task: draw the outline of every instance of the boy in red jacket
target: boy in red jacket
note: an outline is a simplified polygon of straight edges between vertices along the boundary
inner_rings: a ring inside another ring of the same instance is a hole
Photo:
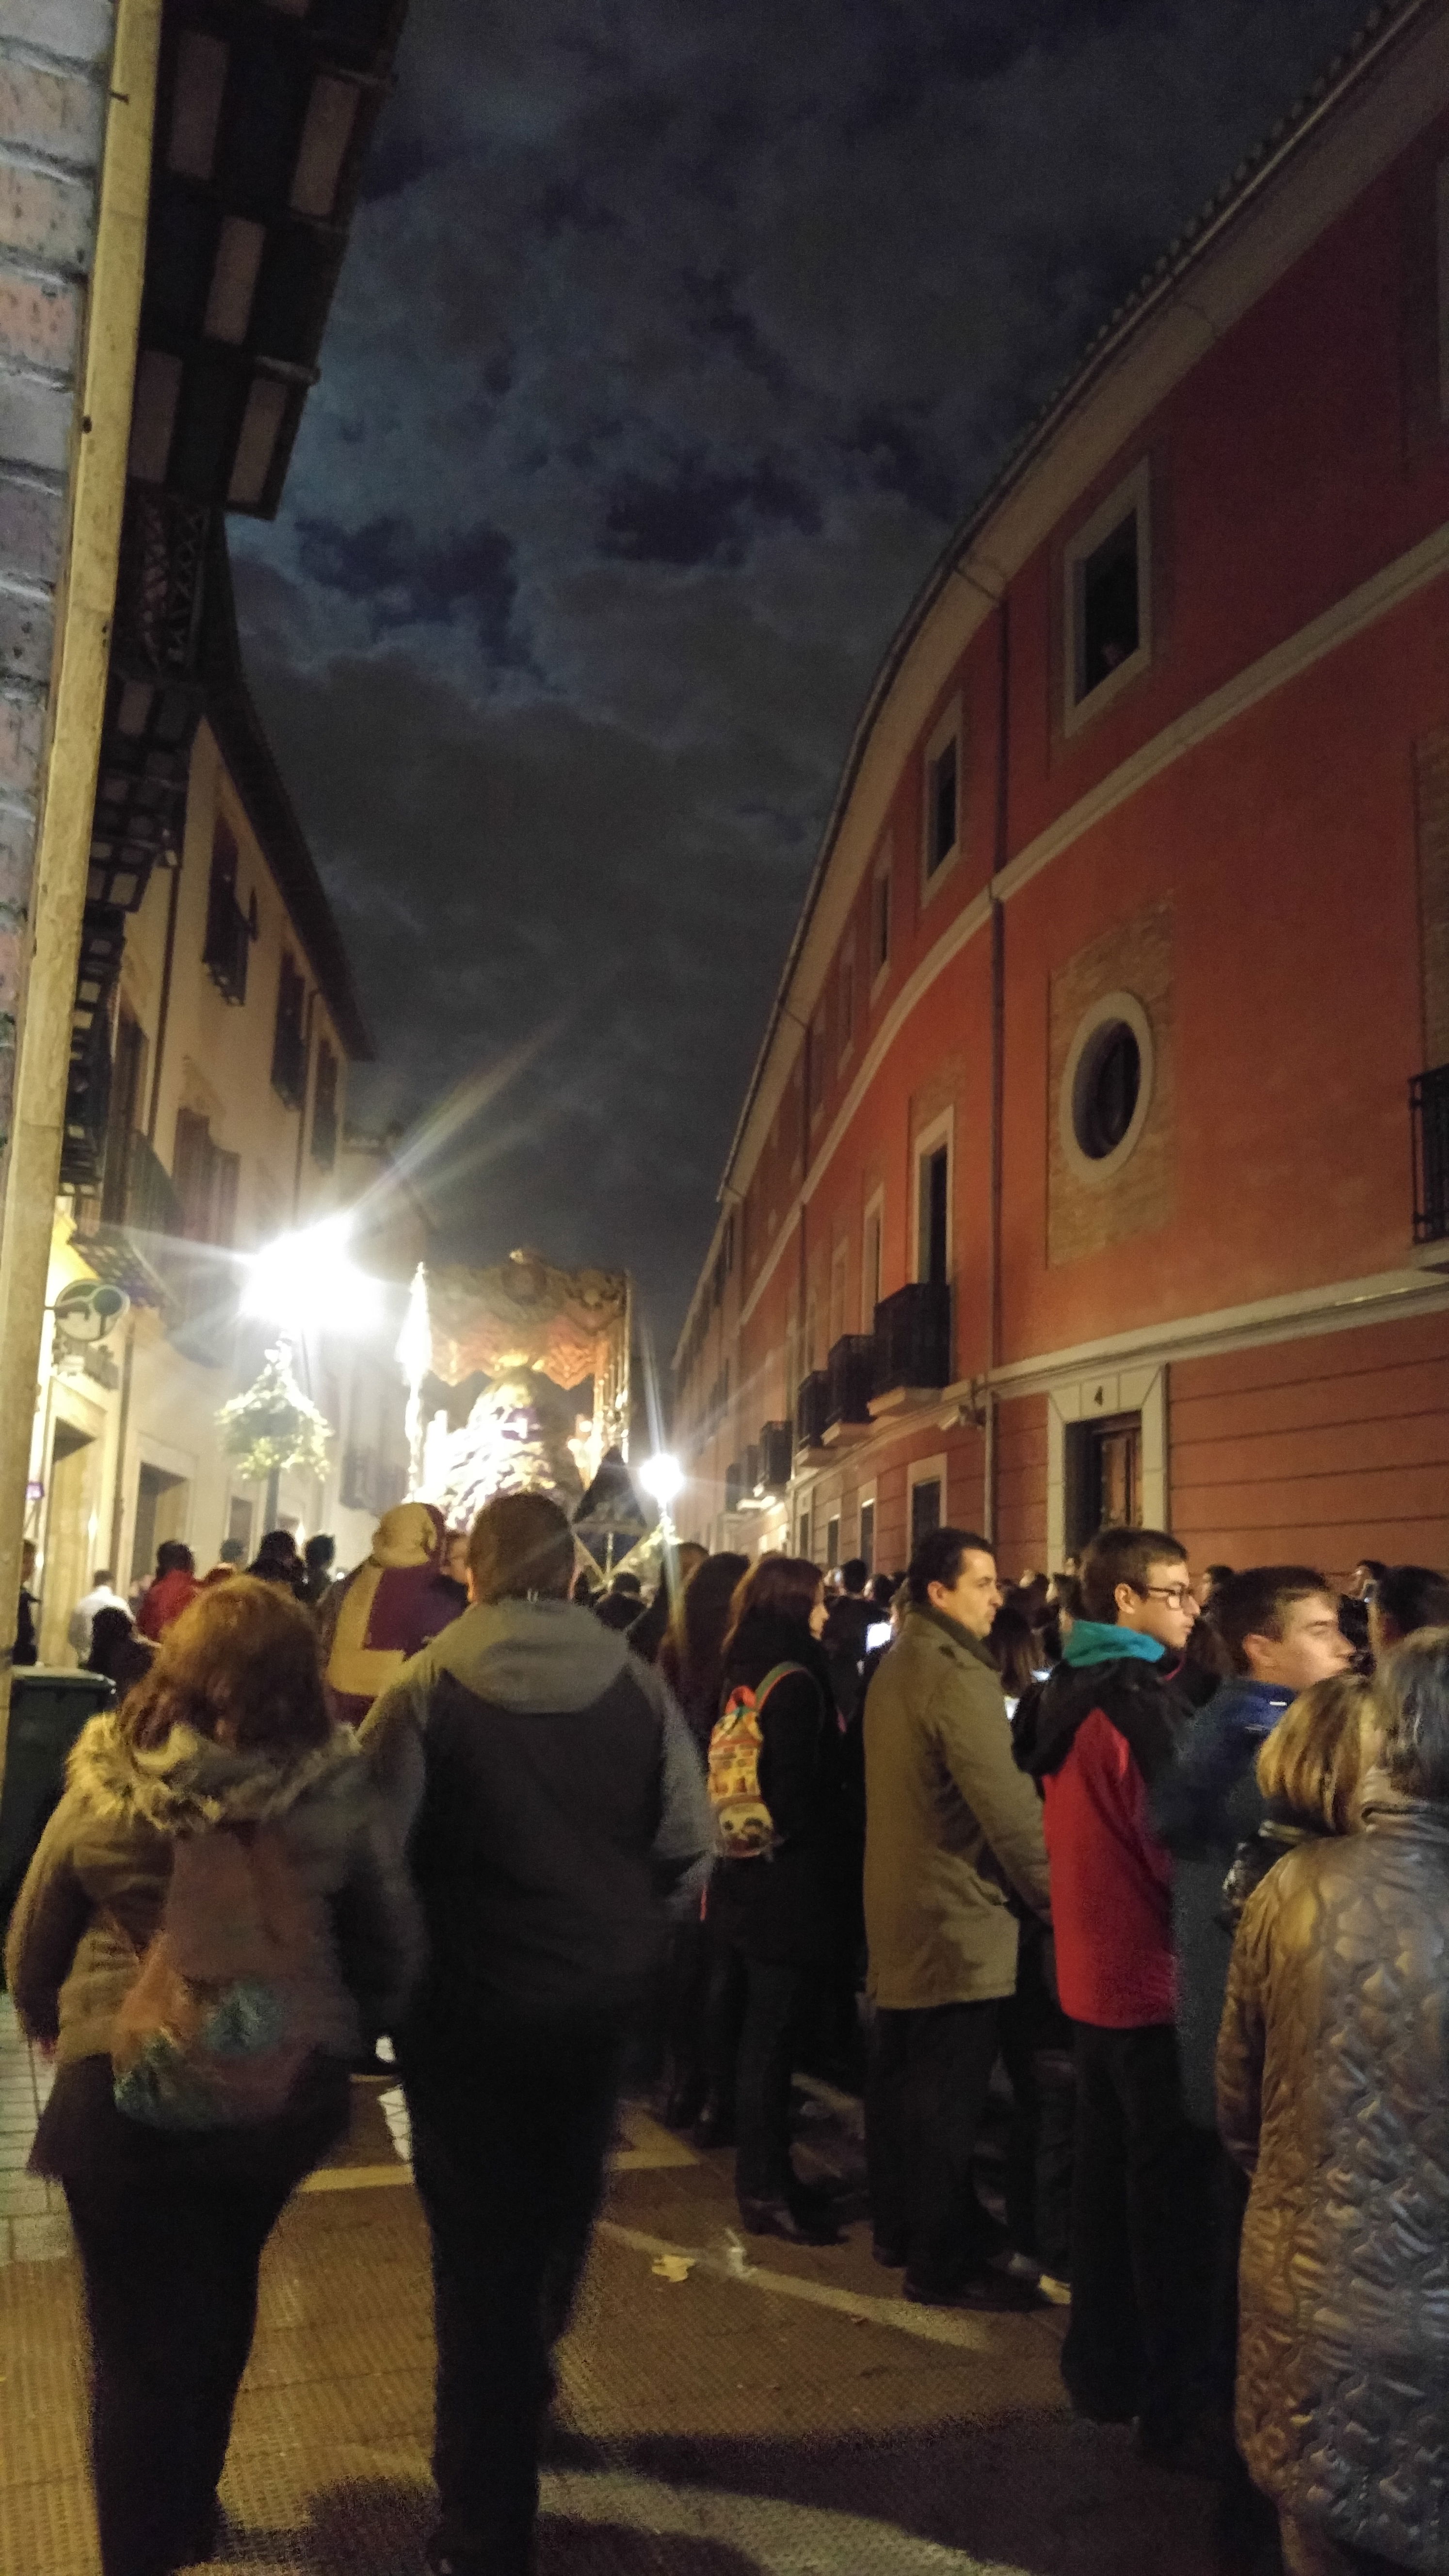
[[[1083,1615],[1073,1620],[1062,1663],[1018,1720],[1018,1759],[1043,1785],[1060,2000],[1075,2026],[1078,2099],[1072,2226],[1072,2316],[1061,2364],[1076,2411],[1100,2421],[1139,2419],[1141,2448],[1169,2464],[1189,2465],[1198,2441],[1208,2343],[1213,2223],[1207,2153],[1183,2113],[1177,2056],[1170,1857],[1150,1828],[1150,1792],[1169,1762],[1192,1705],[1176,1685],[1196,1612],[1185,1551],[1167,1532],[1120,1528],[1101,1531],[1085,1551],[1080,1580]]]

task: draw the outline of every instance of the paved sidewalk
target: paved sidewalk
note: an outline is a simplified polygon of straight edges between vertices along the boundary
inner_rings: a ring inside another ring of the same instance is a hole
[[[984,2317],[913,2310],[871,2258],[863,2225],[843,2248],[805,2251],[733,2237],[728,2157],[699,2158],[629,2108],[578,2319],[562,2350],[562,2388],[546,2466],[540,2576],[972,2576],[1208,2576],[1206,2489],[1139,2466],[1124,2435],[1075,2425],[1064,2407],[1056,2365],[1060,2316]],[[293,2200],[267,2253],[259,2335],[240,2403],[224,2498],[231,2522],[220,2576],[417,2576],[431,2507],[427,2479],[432,2363],[425,2230],[399,2149],[406,2135],[372,2087],[358,2086],[353,2134],[340,2160]],[[95,2576],[94,2537],[84,2459],[84,2370],[76,2269],[52,2212],[44,2239],[13,2238],[0,2273],[0,2567],[7,2576]],[[850,2139],[816,2108],[823,2160],[849,2159]]]

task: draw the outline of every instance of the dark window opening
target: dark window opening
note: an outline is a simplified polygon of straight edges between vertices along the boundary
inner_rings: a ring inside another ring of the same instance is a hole
[[[891,883],[888,875],[882,875],[875,880],[873,957],[875,973],[879,973],[888,964],[890,951],[891,913]]]
[[[1138,1038],[1127,1022],[1113,1021],[1102,1027],[1086,1050],[1076,1078],[1073,1117],[1074,1131],[1082,1153],[1090,1160],[1103,1161],[1121,1145],[1132,1124],[1141,1092],[1142,1065]]]
[[[288,955],[282,955],[271,1077],[273,1087],[289,1109],[300,1110],[305,1102],[307,1074],[307,1043],[305,1031],[305,980]]]
[[[833,1516],[827,1520],[826,1531],[826,1564],[829,1569],[838,1568],[840,1561],[840,1521],[838,1516]]]
[[[1078,701],[1084,699],[1137,651],[1141,640],[1137,513],[1134,509],[1082,562],[1079,569],[1080,627],[1078,658]]]
[[[949,1149],[944,1143],[921,1157],[919,1177],[919,1241],[918,1278],[934,1284],[944,1283],[948,1276],[948,1219]]]
[[[241,1157],[215,1145],[207,1118],[184,1108],[178,1111],[172,1180],[180,1215],[180,1232],[189,1240],[225,1248],[233,1242]]]
[[[226,1000],[238,1005],[245,1003],[250,943],[256,934],[255,903],[248,912],[243,910],[237,896],[238,847],[228,824],[218,818],[214,826],[203,962]]]
[[[912,1553],[923,1538],[941,1526],[941,1484],[938,1478],[918,1480],[911,1488],[910,1505],[910,1536]]]
[[[859,1541],[858,1554],[865,1564],[869,1575],[874,1572],[874,1538],[875,1506],[873,1501],[861,1504],[859,1519]]]
[[[311,1150],[313,1158],[322,1168],[331,1169],[335,1161],[338,1135],[337,1096],[339,1065],[338,1059],[328,1044],[323,1040],[319,1044],[312,1116]]]
[[[958,830],[959,763],[957,743],[953,737],[930,765],[929,794],[927,876],[933,875],[955,849]]]

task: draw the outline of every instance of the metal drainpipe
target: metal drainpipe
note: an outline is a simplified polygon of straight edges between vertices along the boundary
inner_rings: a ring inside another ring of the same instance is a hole
[[[1004,907],[997,887],[1009,855],[1010,664],[1009,594],[1003,589],[997,608],[999,660],[995,835],[991,903],[991,1017],[987,1344],[983,1413],[983,1494],[985,1534],[994,1541],[997,1473],[997,1405],[995,1378],[1000,1356],[1001,1227],[1003,1153],[1002,1134],[1004,1075]]]

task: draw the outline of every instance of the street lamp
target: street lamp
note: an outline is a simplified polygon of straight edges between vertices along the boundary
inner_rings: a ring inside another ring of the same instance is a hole
[[[668,1453],[659,1453],[641,1464],[638,1473],[638,1481],[660,1508],[661,1522],[668,1523],[670,1505],[677,1497],[685,1482],[684,1473],[677,1458]]]
[[[350,1219],[336,1215],[271,1242],[249,1258],[241,1306],[243,1314],[276,1323],[298,1337],[322,1328],[364,1330],[380,1321],[380,1283],[360,1270],[350,1255]]]
[[[638,1471],[638,1482],[658,1507],[659,1523],[671,1596],[676,1589],[674,1561],[675,1531],[670,1508],[685,1483],[684,1473],[679,1461],[670,1453],[660,1452],[641,1464]]]

